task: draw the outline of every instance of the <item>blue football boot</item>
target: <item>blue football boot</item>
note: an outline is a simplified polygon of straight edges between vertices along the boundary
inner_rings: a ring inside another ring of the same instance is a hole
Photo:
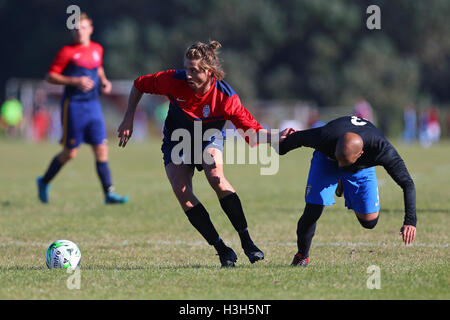
[[[126,196],[121,196],[116,194],[112,192],[109,192],[105,197],[105,204],[123,204],[128,202],[129,198]]]
[[[42,181],[42,177],[38,177],[36,180],[37,185],[38,189],[38,197],[42,203],[48,203],[49,199],[49,195],[50,185],[45,183]]]

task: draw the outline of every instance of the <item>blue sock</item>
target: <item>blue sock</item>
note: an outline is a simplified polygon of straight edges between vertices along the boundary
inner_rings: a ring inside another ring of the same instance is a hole
[[[97,172],[101,182],[103,190],[105,194],[105,196],[108,192],[112,190],[112,182],[111,175],[109,167],[108,162],[98,162],[97,160],[96,165]]]
[[[52,160],[47,170],[42,179],[42,182],[46,184],[48,184],[56,175],[60,170],[64,164],[62,163],[58,160],[58,156],[55,156]]]

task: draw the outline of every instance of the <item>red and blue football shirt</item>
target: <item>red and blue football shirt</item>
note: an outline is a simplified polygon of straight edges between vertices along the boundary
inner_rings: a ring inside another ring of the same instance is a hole
[[[234,124],[237,129],[241,129],[245,132],[250,129],[254,129],[257,133],[262,127],[242,104],[237,94],[225,81],[213,79],[211,87],[207,93],[203,95],[198,94],[186,83],[186,70],[169,70],[139,77],[134,81],[134,85],[140,92],[167,96],[170,101],[169,111],[165,122],[164,135],[166,139],[170,139],[172,132],[179,128],[184,128],[192,132],[194,121],[202,121],[202,132],[204,132],[209,129],[214,129],[223,130],[226,121],[229,120]]]
[[[70,100],[88,100],[97,99],[99,95],[100,83],[98,72],[98,68],[102,66],[103,62],[103,49],[101,45],[91,41],[87,46],[79,44],[67,45],[62,48],[57,54],[50,67],[49,72],[61,74],[72,77],[87,76],[93,80],[95,84],[94,88],[88,92],[84,92],[73,86],[66,86],[64,92],[64,98],[70,98]]]

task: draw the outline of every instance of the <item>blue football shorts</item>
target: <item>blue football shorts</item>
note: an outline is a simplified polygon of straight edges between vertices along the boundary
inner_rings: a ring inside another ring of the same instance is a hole
[[[356,173],[346,172],[338,167],[338,163],[317,151],[314,151],[305,192],[305,203],[318,204],[329,206],[335,203],[335,193],[338,183],[338,179],[341,179],[344,191],[345,205],[347,208],[353,210],[358,213],[372,213],[379,212],[380,206],[377,178],[375,168],[371,167],[360,170]]]
[[[214,148],[220,150],[223,154],[224,144],[224,140],[223,136],[220,135],[216,136],[212,136],[210,141],[203,141],[201,148],[201,155],[200,153],[194,156],[194,147],[192,144],[190,147],[190,151],[191,155],[187,157],[186,152],[180,145],[181,141],[171,141],[165,135],[161,148],[163,155],[164,166],[166,166],[170,163],[180,164],[180,161],[200,171],[203,170],[203,157],[204,151],[210,148]],[[176,148],[174,154],[172,152],[174,148]]]
[[[105,122],[104,121],[99,101],[95,99],[91,100],[76,101],[72,101],[68,98],[65,98],[62,103],[61,119],[63,128],[63,135],[60,143],[64,146],[70,149],[76,148],[82,143],[87,143],[93,145],[97,145],[104,144],[107,138]]]

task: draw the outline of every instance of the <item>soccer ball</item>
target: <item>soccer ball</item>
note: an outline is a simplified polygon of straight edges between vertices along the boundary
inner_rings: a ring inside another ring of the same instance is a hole
[[[47,250],[45,256],[47,267],[50,269],[56,268],[69,269],[74,269],[80,265],[81,259],[81,252],[76,244],[68,240],[57,240],[50,245]]]

